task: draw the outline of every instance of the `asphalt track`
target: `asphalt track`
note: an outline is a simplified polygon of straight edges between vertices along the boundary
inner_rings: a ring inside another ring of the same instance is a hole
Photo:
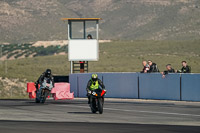
[[[72,100],[56,101],[50,99],[49,98],[45,104],[37,104],[32,100],[0,100],[0,133],[20,133],[24,132],[33,133],[90,133],[98,132],[105,133],[165,133],[200,133],[200,102],[189,102],[167,101],[142,100],[138,100],[110,99],[105,99],[104,112],[103,114],[92,114],[89,107],[87,103],[87,99],[78,99]]]

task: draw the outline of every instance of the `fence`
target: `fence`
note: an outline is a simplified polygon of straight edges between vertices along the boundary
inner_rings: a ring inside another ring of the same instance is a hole
[[[113,98],[122,98],[145,99],[153,99],[172,100],[195,101],[200,101],[200,74],[169,74],[164,78],[162,78],[162,75],[158,73],[153,74],[131,73],[97,73],[100,79],[102,80],[106,87],[107,93],[106,97]],[[71,85],[71,91],[73,91],[75,97],[86,97],[86,89],[87,83],[90,78],[92,74],[88,73],[89,74],[71,74],[69,77],[69,81]]]

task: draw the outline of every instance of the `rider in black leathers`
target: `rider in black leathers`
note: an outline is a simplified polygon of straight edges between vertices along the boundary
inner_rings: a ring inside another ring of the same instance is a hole
[[[51,69],[48,69],[43,73],[42,74],[35,83],[36,88],[37,92],[39,90],[38,85],[39,83],[40,85],[41,86],[45,79],[47,82],[48,83],[52,83],[53,88],[54,86],[54,82],[53,75],[51,73]]]

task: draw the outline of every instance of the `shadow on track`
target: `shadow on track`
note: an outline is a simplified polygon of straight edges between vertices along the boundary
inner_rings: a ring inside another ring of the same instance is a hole
[[[67,112],[70,114],[93,114],[95,113],[87,112]]]

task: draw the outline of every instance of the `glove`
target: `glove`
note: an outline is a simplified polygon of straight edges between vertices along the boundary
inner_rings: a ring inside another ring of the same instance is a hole
[[[96,92],[93,92],[92,95],[96,95]]]
[[[89,96],[91,93],[91,91],[86,92],[88,93]]]

